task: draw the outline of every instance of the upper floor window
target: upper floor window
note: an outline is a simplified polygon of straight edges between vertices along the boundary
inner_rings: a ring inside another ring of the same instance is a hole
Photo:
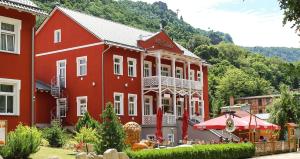
[[[124,100],[123,96],[124,97],[123,93],[114,93],[114,109],[116,114],[119,115],[124,115]]]
[[[137,114],[137,95],[135,94],[129,94],[128,97],[128,112],[130,116],[136,116]]]
[[[126,59],[128,60],[128,76],[131,77],[136,77],[136,59],[132,58],[131,58]]]
[[[200,71],[197,71],[197,81],[200,81],[200,83],[202,79],[201,75],[202,76]]]
[[[162,63],[161,68],[161,75],[164,76],[170,76],[171,74],[170,70],[171,70],[169,65],[163,65]]]
[[[20,39],[21,21],[19,20],[6,17],[0,16],[0,23],[1,27],[0,28],[0,32],[1,36],[0,37],[0,51],[19,54],[20,52]]]
[[[83,116],[86,111],[87,113],[87,96],[79,96],[81,97],[77,97],[77,116]]]
[[[113,57],[114,67],[114,74],[117,75],[123,75],[123,57],[118,55],[114,55]]]
[[[176,78],[183,78],[183,69],[179,67],[176,67]]]
[[[77,76],[83,76],[87,75],[87,56],[82,56],[84,57],[77,57]]]
[[[61,29],[58,29],[54,31],[54,43],[60,43],[61,41]]]
[[[195,70],[190,70],[189,79],[190,80],[194,80],[194,74],[195,76],[194,71]]]
[[[148,77],[152,76],[152,63],[149,61],[144,61],[144,77]]]
[[[15,80],[9,79],[0,78],[0,115],[19,115],[19,103],[20,97],[19,99],[20,91],[20,82],[19,80]]]

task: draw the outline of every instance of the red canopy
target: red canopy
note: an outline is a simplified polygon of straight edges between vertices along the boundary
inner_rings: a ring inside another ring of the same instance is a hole
[[[184,111],[183,117],[182,121],[183,119],[182,124],[182,140],[187,140],[188,138],[188,112],[186,108]]]
[[[197,129],[203,130],[206,129],[215,129],[222,130],[226,128],[226,121],[229,117],[229,115],[222,115],[222,116],[208,120],[204,122],[197,124],[194,125],[194,128]],[[236,117],[232,117],[232,119],[234,122],[237,131],[238,130],[243,130],[248,129],[249,125],[250,124],[240,118]]]
[[[160,106],[157,110],[157,114],[156,125],[156,138],[159,143],[161,143],[163,139],[162,132],[162,120],[163,116],[161,107]]]
[[[254,116],[252,116],[251,123],[251,127],[252,129],[256,128],[254,129],[265,130],[279,130],[280,128],[280,126],[267,122]],[[246,121],[249,125],[250,119],[250,114],[249,116],[243,117],[241,119]]]

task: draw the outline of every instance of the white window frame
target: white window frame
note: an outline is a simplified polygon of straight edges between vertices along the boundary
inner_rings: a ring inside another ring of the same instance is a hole
[[[87,113],[88,109],[88,97],[86,96],[78,96],[77,98],[76,96],[77,106],[77,116],[82,116],[85,114],[83,113],[82,115],[81,112],[81,108],[84,104],[81,104],[80,102],[83,98],[86,102],[85,105],[86,109],[85,113],[86,111]]]
[[[180,101],[177,99],[176,104],[177,109],[176,107],[177,111],[177,115],[178,117],[182,117],[183,115],[184,109],[183,105],[184,107],[184,101]],[[181,111],[180,114],[178,110],[179,110],[179,107]],[[180,102],[180,104],[178,103]]]
[[[170,65],[162,64],[161,65],[161,76],[165,76],[165,75],[162,74],[165,73],[169,74],[167,76],[168,77],[172,76],[171,75],[171,66]],[[166,72],[163,70],[163,68],[167,68],[168,71]]]
[[[61,117],[66,117],[67,108],[65,104],[64,106],[59,105],[59,101],[62,100],[64,100],[65,103],[67,103],[67,98],[58,98],[57,100],[56,98],[57,108],[57,115],[59,115]],[[62,113],[62,109],[63,111],[63,116]]]
[[[149,111],[149,115],[153,115],[153,97],[151,96],[145,95],[144,98],[144,110],[143,115],[146,115],[147,116],[145,112],[146,110],[146,104],[145,103],[146,99],[149,99],[149,103],[150,101],[149,106],[150,108],[149,109],[150,113]]]
[[[194,70],[190,70],[189,76],[189,80],[195,81],[195,71]]]
[[[161,100],[163,110],[163,114],[168,113],[166,112],[165,111],[165,106],[167,106],[172,109],[173,109],[172,105],[172,101],[171,98],[165,97],[163,97],[161,98],[162,102]],[[168,101],[169,105],[165,105],[164,103],[164,99],[166,101]],[[174,109],[173,112],[174,114]]]
[[[127,60],[128,74],[129,77],[136,77],[137,76],[137,72],[136,74],[137,70],[136,72],[137,69],[136,68],[137,60],[134,58],[132,58],[128,57]],[[129,62],[133,62],[133,66],[130,66],[129,63]],[[131,75],[130,72],[130,68],[132,67],[132,71],[133,71]]]
[[[167,134],[167,137],[168,141],[172,142],[173,144],[175,140],[175,135],[173,134]],[[171,137],[171,141],[170,139]]]
[[[196,116],[195,102],[197,102],[192,99],[191,101],[190,110],[190,116]]]
[[[200,116],[203,116],[203,108],[204,110],[203,105],[203,101],[199,99],[198,102],[198,112]]]
[[[177,71],[180,71],[180,79],[183,79],[183,68],[179,67],[176,67],[176,74],[175,73],[176,78],[178,78],[177,75],[178,77],[178,72]]]
[[[131,116],[137,116],[137,94],[128,94],[128,115]],[[134,104],[133,110],[134,109],[133,111],[135,112],[132,114],[130,112],[130,103],[131,105],[130,101],[130,97],[133,97],[134,99],[133,103],[134,101],[133,105]]]
[[[0,113],[0,116],[19,116],[20,114],[20,97],[21,81],[19,80],[14,79],[0,78],[0,84],[14,85],[13,86],[14,92],[12,93],[8,93],[0,92],[0,95],[8,95],[8,94],[13,96],[13,113]]]
[[[87,56],[81,56],[83,57],[78,57],[76,58],[77,66],[77,75],[78,77],[82,76],[86,76],[87,74],[87,64],[88,60],[87,62]],[[81,67],[85,67],[85,73],[83,74],[81,74],[80,69]],[[84,64],[80,64],[80,61],[83,60],[86,62]]]
[[[15,54],[20,54],[21,37],[21,33],[22,21],[17,19],[1,16],[0,17],[0,52],[10,53]],[[2,50],[1,41],[1,35],[2,31],[4,33],[13,34],[14,36],[14,51]],[[14,32],[6,31],[1,29],[1,25],[2,23],[6,23],[9,24],[14,25]]]
[[[116,114],[119,115],[124,115],[124,93],[114,92],[114,109]],[[120,109],[120,113],[117,113],[116,110],[116,106],[115,108],[116,102],[115,98],[116,100],[116,96],[120,96],[120,102],[119,100],[120,104],[120,108],[118,109]]]
[[[202,80],[202,72],[201,71],[197,71],[197,81],[201,82]],[[200,76],[199,77],[199,75],[200,75]]]
[[[150,61],[144,61],[144,71],[143,69],[144,73],[144,77],[148,77],[152,76],[152,62]],[[149,67],[150,68],[146,68],[145,65],[146,63]],[[147,70],[149,74],[146,76],[146,70]]]
[[[62,38],[61,29],[56,29],[58,30],[54,30],[54,43],[60,43]],[[58,35],[59,35],[59,36],[58,37]]]
[[[113,55],[113,71],[115,75],[123,75],[123,56],[117,55]],[[118,65],[120,69],[120,72],[118,72],[120,73],[116,72],[115,65]],[[120,61],[119,65],[118,63],[115,63],[115,59],[119,59]]]
[[[65,89],[67,85],[66,81],[67,77],[67,60],[65,59],[61,60],[56,61],[56,68],[57,74],[56,72],[57,80],[57,86],[61,87],[60,86],[60,76],[59,78],[60,71],[59,73],[60,69],[65,69],[65,74],[64,81],[63,81],[65,85]],[[60,66],[60,62],[61,63],[64,62],[65,64],[65,66],[63,67]]]

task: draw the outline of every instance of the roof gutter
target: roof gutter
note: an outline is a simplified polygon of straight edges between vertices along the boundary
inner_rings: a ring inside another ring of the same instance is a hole
[[[31,39],[32,45],[31,62],[31,125],[32,127],[35,123],[35,75],[34,70],[35,72],[34,65],[35,67],[34,63],[35,63],[34,57],[35,59],[34,54],[34,48],[35,38],[34,40],[35,34],[35,27],[33,27],[32,30],[32,41]]]
[[[109,47],[103,51],[102,50],[101,61],[101,66],[102,64],[101,69],[102,69],[101,72],[102,76],[101,74],[102,89],[101,87],[102,91],[102,94],[101,92],[102,98],[101,96],[102,100],[102,104],[101,109],[102,107],[102,113],[103,113],[105,105],[104,100],[104,96],[105,98],[104,93],[104,55],[111,47],[111,45],[109,45]]]

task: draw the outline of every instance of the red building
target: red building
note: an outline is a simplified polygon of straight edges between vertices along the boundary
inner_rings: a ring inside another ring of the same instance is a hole
[[[0,55],[0,120],[8,120],[8,129],[12,130],[21,122],[29,125],[33,123],[34,113],[33,97],[34,95],[33,62],[34,56],[33,51],[35,23],[37,14],[45,14],[42,10],[29,0],[1,0],[0,3]]]
[[[38,92],[36,110],[41,118],[35,121],[39,124],[48,124],[52,118],[60,118],[64,125],[73,126],[86,110],[97,120],[104,109],[105,103],[112,102],[118,115],[123,123],[134,121],[143,126],[142,138],[153,137],[155,133],[156,111],[159,105],[163,108],[163,130],[164,138],[172,138],[180,133],[176,130],[182,127],[177,124],[177,119],[182,116],[184,108],[189,109],[191,119],[202,121],[209,118],[207,64],[198,57],[172,40],[164,31],[153,33],[141,30],[117,23],[60,7],[56,7],[51,13],[50,17],[45,21],[36,33],[36,77],[42,90],[50,91],[52,96]],[[175,131],[173,136],[168,132]]]

